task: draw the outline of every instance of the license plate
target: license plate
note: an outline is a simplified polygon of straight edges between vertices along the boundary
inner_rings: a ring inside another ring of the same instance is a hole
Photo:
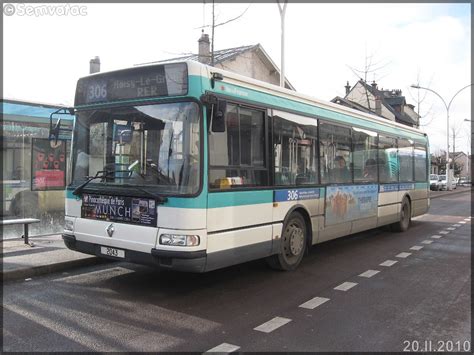
[[[101,249],[101,253],[105,255],[110,256],[121,258],[124,258],[125,256],[125,252],[124,250],[108,247],[103,247],[102,245]]]

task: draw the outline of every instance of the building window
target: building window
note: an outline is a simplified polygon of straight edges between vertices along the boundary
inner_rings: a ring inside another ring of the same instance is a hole
[[[306,185],[315,184],[319,183],[318,174],[317,135],[317,121],[316,119],[278,111],[273,111],[273,133],[274,165],[275,169],[274,174],[275,185]]]
[[[348,183],[352,182],[352,174],[351,133],[351,129],[345,127],[324,123],[320,123],[320,157],[321,183]]]
[[[210,163],[209,180],[210,188],[234,188],[258,186],[268,186],[268,173],[265,158],[265,119],[263,111],[243,107],[233,104],[228,104],[225,119],[225,132],[211,132],[209,135],[209,151]]]

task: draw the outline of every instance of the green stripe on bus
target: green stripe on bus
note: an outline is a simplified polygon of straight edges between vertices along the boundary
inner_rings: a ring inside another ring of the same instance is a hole
[[[359,118],[315,106],[318,104],[312,105],[291,100],[291,99],[279,97],[274,95],[227,83],[218,83],[213,91],[226,95],[234,97],[238,99],[250,101],[259,104],[259,103],[266,104],[283,109],[287,109],[336,121],[338,122],[376,130],[382,132],[389,133],[395,136],[399,136],[401,130],[403,136],[425,143],[427,139],[421,134],[417,134],[413,132],[403,130],[403,128],[387,126],[376,122],[372,122],[363,118]],[[208,90],[211,90],[209,86]]]
[[[234,206],[250,205],[268,203],[273,203],[273,190],[265,190],[263,191],[234,191],[213,193],[209,193],[208,198],[208,208],[214,208]]]

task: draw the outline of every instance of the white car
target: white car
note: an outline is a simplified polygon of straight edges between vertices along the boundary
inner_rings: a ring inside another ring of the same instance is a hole
[[[439,189],[442,190],[447,190],[447,179],[446,175],[439,175],[440,182]],[[454,189],[456,189],[456,185],[453,178],[452,180],[451,178],[450,184],[451,190]]]
[[[438,191],[440,188],[440,180],[438,175],[436,174],[430,174],[430,190]]]

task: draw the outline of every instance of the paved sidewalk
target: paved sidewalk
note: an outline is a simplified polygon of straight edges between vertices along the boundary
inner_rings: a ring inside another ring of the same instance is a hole
[[[54,236],[36,237],[30,237],[30,242],[34,243],[34,247],[26,246],[22,239],[0,241],[2,252],[2,262],[3,266],[2,273],[3,281],[23,279],[31,278],[35,276],[66,270],[72,268],[92,265],[107,261],[93,256],[84,254],[67,249],[60,235],[52,235]],[[459,187],[455,190],[451,191],[431,191],[430,198],[436,198],[470,191],[470,187]]]
[[[31,278],[35,276],[66,270],[71,268],[96,264],[102,262],[102,260],[94,256],[84,254],[72,251],[66,248],[60,234],[51,236],[39,237],[30,237],[29,241],[33,243],[34,247],[24,244],[23,239],[15,239],[0,241],[2,252],[2,280],[6,281]]]

